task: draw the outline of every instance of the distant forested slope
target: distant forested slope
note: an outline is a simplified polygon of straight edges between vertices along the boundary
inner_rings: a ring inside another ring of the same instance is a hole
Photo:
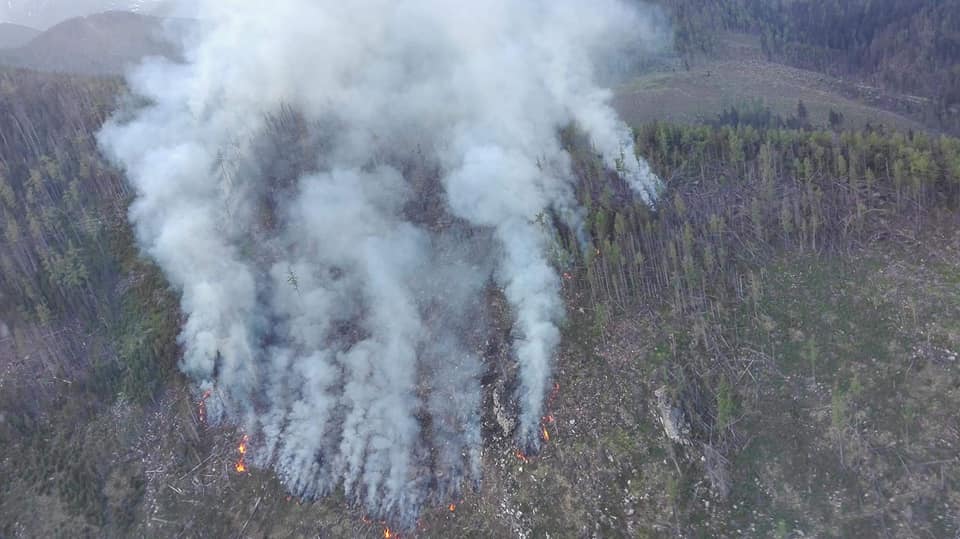
[[[954,0],[661,0],[673,13],[677,51],[686,57],[712,52],[720,32],[734,30],[760,35],[764,51],[770,59],[839,76],[852,76],[893,91],[916,94],[915,105],[934,126],[949,129],[960,129],[960,1]]]

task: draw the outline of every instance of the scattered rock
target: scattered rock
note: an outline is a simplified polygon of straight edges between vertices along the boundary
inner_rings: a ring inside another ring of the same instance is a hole
[[[657,409],[659,413],[659,419],[668,438],[675,443],[683,445],[690,445],[691,427],[678,403],[676,403],[670,395],[667,388],[664,386],[655,391],[655,395],[657,400]]]

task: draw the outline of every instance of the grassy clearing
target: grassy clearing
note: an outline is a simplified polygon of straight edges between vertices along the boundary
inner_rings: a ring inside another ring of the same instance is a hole
[[[692,123],[712,118],[725,107],[760,99],[780,116],[787,117],[796,112],[798,101],[802,100],[808,108],[813,125],[828,125],[829,110],[834,110],[843,114],[848,128],[861,128],[868,123],[906,130],[924,130],[921,124],[907,117],[881,109],[849,96],[856,95],[856,87],[853,83],[833,78],[820,73],[795,68],[767,61],[760,51],[759,42],[738,35],[726,36],[726,53],[694,65],[688,70],[678,67],[672,71],[646,73],[616,88],[614,105],[623,118],[633,126],[657,120],[684,123]]]

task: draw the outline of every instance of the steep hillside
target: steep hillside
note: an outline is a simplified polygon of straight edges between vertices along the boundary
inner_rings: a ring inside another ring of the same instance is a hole
[[[533,107],[533,100],[503,98],[537,60],[468,80],[470,92],[423,92],[429,69],[455,71],[466,62],[422,66],[421,54],[437,52],[418,39],[411,55],[359,73],[377,79],[395,71],[414,75],[365,93],[344,88],[359,110],[382,94],[382,115],[364,115],[355,153],[337,150],[349,118],[304,113],[316,101],[275,101],[267,83],[309,63],[316,52],[291,31],[293,46],[263,53],[259,69],[245,68],[251,90],[267,89],[271,100],[251,100],[243,91],[232,114],[197,114],[192,100],[150,109],[143,119],[176,119],[96,136],[108,119],[131,117],[138,102],[116,74],[144,54],[175,54],[159,37],[164,20],[119,12],[71,20],[0,58],[33,68],[0,68],[0,537],[700,538],[960,537],[960,139],[927,130],[910,107],[933,100],[866,83],[870,73],[847,65],[803,64],[784,54],[799,44],[851,58],[894,28],[905,47],[879,50],[885,65],[921,58],[943,68],[957,51],[928,56],[917,43],[951,31],[907,17],[931,2],[902,1],[896,18],[870,10],[890,1],[784,0],[775,4],[816,23],[780,21],[781,34],[747,38],[771,19],[768,0],[663,0],[678,7],[677,21],[707,24],[716,31],[696,35],[697,26],[678,26],[680,52],[616,90],[612,101],[632,128],[617,132],[619,158],[602,155],[583,125],[566,124],[566,114],[542,136],[499,140],[494,154],[513,152],[531,140],[548,140],[556,158],[482,169],[460,206],[483,206],[485,196],[504,196],[504,204],[524,199],[523,180],[505,173],[557,169],[565,204],[538,212],[494,213],[474,224],[449,213],[448,161],[433,159],[419,137],[442,129],[409,127],[449,96]],[[553,369],[533,417],[532,452],[517,434],[523,431],[517,388],[524,373],[515,343],[529,339],[511,301],[518,285],[479,260],[501,256],[498,249],[476,253],[503,220],[537,228],[533,241],[513,248],[521,256],[541,250],[558,309]],[[409,409],[412,466],[389,481],[425,492],[410,520],[398,520],[363,499],[376,498],[377,484],[360,497],[343,482],[305,489],[324,467],[358,466],[365,482],[382,464],[360,462],[367,453],[404,443],[387,432],[394,416],[377,417],[380,408]],[[326,439],[317,410],[334,410],[325,421],[331,433],[350,423],[376,433],[346,456],[330,445],[292,443],[296,467],[273,467],[277,453],[247,420],[223,420],[232,387],[218,382],[248,368],[249,411],[273,410],[256,419],[307,439]],[[188,376],[195,307],[242,295],[243,287],[212,290],[234,276],[261,287],[248,307],[216,309],[216,319],[250,316],[224,328],[271,327],[250,339],[249,362],[236,362],[245,351],[203,332],[215,385]],[[407,369],[388,352],[408,341],[387,336],[362,357],[347,354],[377,328],[420,317],[421,309],[395,309],[408,301],[392,287],[368,290],[351,284],[363,280],[422,283],[408,295],[422,301],[423,322]],[[657,178],[655,201],[638,197],[628,169],[642,160]],[[518,107],[498,115],[478,107],[463,119],[490,119],[491,126],[526,127]],[[343,166],[368,171],[391,171],[360,194],[361,176],[326,174],[342,164],[328,154],[347,154]],[[398,387],[412,395],[342,415],[350,400],[374,399]],[[312,257],[337,242],[346,255],[399,251],[396,257]],[[124,161],[125,171],[103,154],[128,150],[135,137],[143,156]],[[475,396],[468,409],[427,398],[436,392]],[[325,369],[311,339],[329,336],[335,358]],[[477,475],[434,462],[475,455]],[[444,433],[468,415],[477,437],[461,438]],[[229,234],[228,249],[199,239],[204,231]],[[186,133],[206,116],[238,121]],[[242,65],[245,55],[212,56],[216,67]],[[428,243],[445,255],[404,262]],[[417,242],[397,241],[396,229],[421,227]],[[196,156],[183,174],[153,174]],[[400,94],[426,95],[422,108],[405,106]],[[365,357],[387,358],[389,371],[377,372]],[[470,385],[431,371],[466,372]],[[372,305],[387,305],[374,323],[365,322]],[[871,27],[842,38],[843,23]],[[463,333],[463,346],[431,348]],[[241,131],[255,110],[261,128]],[[145,240],[160,218],[170,227]],[[901,32],[897,16],[923,36]]]
[[[0,49],[7,49],[20,47],[26,44],[41,33],[39,30],[29,27],[11,23],[0,23]]]
[[[638,149],[668,182],[657,210],[631,202],[622,179],[607,173],[574,129],[563,134],[574,160],[590,248],[582,251],[571,230],[556,230],[556,263],[564,269],[563,292],[568,314],[543,428],[549,441],[536,459],[517,454],[496,371],[511,368],[505,344],[511,330],[502,295],[492,289],[488,300],[494,320],[485,355],[483,483],[449,505],[426,508],[414,534],[419,537],[808,537],[955,536],[960,528],[958,394],[960,239],[957,235],[960,141],[876,130],[832,132],[652,123],[637,129]],[[317,500],[291,498],[270,471],[235,471],[240,433],[208,424],[203,401],[177,372],[179,316],[176,299],[155,267],[138,257],[125,215],[131,196],[119,173],[99,159],[91,134],[110,112],[121,87],[114,82],[17,71],[0,75],[0,302],[0,537],[103,537],[256,536],[384,537],[385,524],[370,520],[339,493]],[[277,121],[277,146],[296,148],[286,163],[298,163],[304,126]]]

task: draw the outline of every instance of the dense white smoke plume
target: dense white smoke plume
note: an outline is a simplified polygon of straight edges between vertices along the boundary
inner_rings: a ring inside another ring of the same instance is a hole
[[[209,402],[212,417],[239,423],[252,436],[255,464],[273,467],[292,490],[307,496],[323,495],[339,484],[372,514],[410,525],[422,504],[458,495],[463,480],[480,480],[482,353],[487,286],[499,285],[512,308],[519,409],[518,443],[529,452],[540,447],[539,428],[563,313],[558,276],[547,255],[545,214],[561,215],[577,226],[570,159],[557,138],[562,127],[575,123],[588,134],[610,168],[619,170],[641,199],[650,202],[658,183],[645,163],[635,157],[631,134],[608,105],[609,93],[594,84],[594,59],[626,42],[642,42],[658,35],[637,11],[618,0],[489,0],[217,1],[200,1],[195,14],[209,24],[188,48],[184,65],[154,60],[129,76],[132,91],[145,103],[110,122],[101,133],[101,146],[126,172],[138,195],[129,213],[144,251],[156,260],[182,294],[184,371],[218,396]]]

